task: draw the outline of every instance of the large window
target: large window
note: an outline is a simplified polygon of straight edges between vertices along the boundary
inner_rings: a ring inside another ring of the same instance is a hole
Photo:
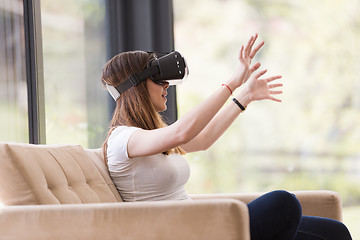
[[[46,143],[51,144],[55,143],[80,144],[84,147],[100,147],[105,138],[108,122],[107,94],[101,85],[100,78],[101,71],[107,57],[105,23],[105,0],[89,0],[79,1],[65,0],[61,1],[41,0],[42,38],[43,46],[44,80],[46,127]]]
[[[101,84],[100,78],[102,69],[107,60],[120,52],[132,50],[161,51],[165,52],[173,50],[173,29],[172,0],[164,0],[145,3],[141,0],[126,1],[110,0],[83,0],[79,1],[65,0],[61,1],[45,0],[1,0],[0,5],[0,104],[0,141],[25,142],[47,144],[79,144],[86,148],[99,148],[105,140],[109,123],[115,104]],[[176,121],[176,93],[174,87],[169,92],[168,109],[165,114],[171,122]]]
[[[23,11],[23,5],[21,0],[15,0],[11,1],[0,1],[0,141],[23,142],[27,142],[29,137],[28,130],[28,117],[27,92],[25,56],[25,49]]]
[[[276,189],[297,190],[308,190],[327,189],[339,192],[343,200],[345,223],[349,226],[354,238],[360,238],[358,229],[360,209],[360,94],[360,79],[358,71],[360,64],[360,46],[358,42],[360,35],[359,1],[318,1],[304,0],[290,1],[264,0],[258,1],[174,0],[175,24],[175,48],[184,54],[189,65],[190,73],[188,81],[178,88],[178,106],[180,116],[197,104],[217,88],[230,77],[236,67],[238,52],[242,43],[246,43],[249,36],[257,32],[266,43],[255,61],[261,61],[263,68],[269,68],[271,74],[282,74],[284,85],[283,103],[267,102],[252,103],[227,132],[211,149],[205,152],[188,155],[193,171],[187,188],[191,192],[225,192],[268,191]]]
[[[105,22],[105,0],[62,1],[42,0],[25,1],[26,7],[23,0],[5,0],[0,2],[0,133],[0,141],[23,142],[50,144],[80,144],[85,147],[100,147],[105,138],[109,118],[108,97],[100,82],[101,70],[107,59],[107,40]]]

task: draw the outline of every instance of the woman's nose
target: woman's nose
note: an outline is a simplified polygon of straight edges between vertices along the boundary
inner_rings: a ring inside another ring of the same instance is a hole
[[[169,82],[165,82],[163,85],[164,89],[168,89],[169,87]]]

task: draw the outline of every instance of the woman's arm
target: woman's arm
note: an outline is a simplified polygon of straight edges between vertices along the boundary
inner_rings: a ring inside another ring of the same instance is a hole
[[[135,131],[129,139],[128,146],[128,156],[133,157],[151,155],[163,152],[173,148],[187,143],[197,136],[209,123],[224,104],[230,95],[230,91],[225,87],[221,87],[214,93],[190,112],[185,115],[173,124],[167,127],[153,130],[141,130]],[[261,64],[256,64],[250,68],[251,60],[264,43],[263,42],[253,49],[252,48],[257,38],[257,34],[251,37],[246,46],[247,47],[242,46],[239,58],[240,62],[240,66],[231,79],[227,82],[227,86],[233,91],[243,84],[248,79],[252,72],[256,70]]]
[[[179,119],[171,125],[166,127],[153,130],[138,130],[133,133],[129,139],[128,146],[128,156],[130,157],[145,156],[160,153],[181,145],[189,141],[199,134],[215,115],[227,100],[230,94],[228,89],[224,88],[220,88],[204,101],[191,111]]]
[[[229,104],[221,109],[204,129],[197,136],[187,143],[181,146],[186,152],[192,152],[204,150],[208,149],[228,128],[239,115],[243,111],[232,100]],[[261,71],[248,81],[242,88],[235,98],[244,106],[248,106],[251,102],[257,100],[268,99],[280,102],[281,100],[277,99],[272,96],[274,94],[281,94],[281,91],[274,91],[270,89],[283,86],[280,84],[267,84],[270,82],[277,79],[281,78],[281,76],[275,76],[263,79],[258,79],[267,71]]]

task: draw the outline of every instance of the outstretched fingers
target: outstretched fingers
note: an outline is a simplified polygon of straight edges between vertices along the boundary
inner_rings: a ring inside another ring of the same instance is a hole
[[[280,83],[278,84],[272,84],[268,85],[269,89],[280,87],[281,87],[284,85]]]
[[[258,34],[254,34],[256,35],[253,37],[248,49],[247,55],[250,56],[251,55],[251,51],[255,43],[258,36]]]
[[[280,83],[276,84],[269,84],[268,87],[270,89],[281,87],[284,85]],[[269,93],[272,94],[280,94],[283,92],[279,90],[273,91],[275,90],[270,90]]]
[[[244,60],[243,55],[244,50],[244,46],[243,44],[240,50],[239,56],[239,60],[242,61]]]
[[[254,38],[252,35],[251,37],[248,41],[245,47],[244,51],[245,57],[249,56],[252,46],[254,42],[253,43]]]
[[[267,72],[266,68],[265,70],[262,70],[254,75],[254,78],[257,79],[263,75]]]
[[[280,91],[269,91],[270,94],[282,94],[284,92]]]
[[[239,56],[239,59],[242,60],[247,59],[251,61],[251,60],[256,54],[264,44],[265,42],[263,41],[260,43],[253,49],[255,43],[258,37],[258,36],[257,32],[254,36],[251,36],[246,45],[242,45]]]
[[[268,99],[271,100],[278,102],[282,102],[283,101],[279,99],[272,96],[269,96]]]
[[[275,75],[277,76],[273,76],[265,79],[268,83],[269,82],[276,80],[277,79],[279,79],[283,77],[280,75]]]
[[[271,100],[278,102],[281,102],[281,100],[271,95],[283,94],[282,93],[284,92],[280,90],[269,90],[269,94],[268,98]],[[283,86],[283,84],[279,83],[275,84],[269,84],[268,87],[270,89],[278,88]],[[277,76],[273,76],[266,79],[266,80],[268,83],[277,79],[281,78],[283,76],[278,75]]]
[[[250,68],[251,73],[252,73],[258,69],[259,69],[259,68],[261,65],[259,62],[255,64]]]
[[[246,46],[245,51],[246,57],[249,56],[250,58],[254,58],[252,57],[254,56],[256,52],[253,55],[252,51],[251,51],[258,37],[258,35],[256,32],[255,36],[251,36],[251,37],[248,42]],[[258,46],[256,48],[258,51]]]
[[[253,50],[249,56],[251,58],[253,58],[259,50],[265,43],[263,40],[262,42],[257,45]]]

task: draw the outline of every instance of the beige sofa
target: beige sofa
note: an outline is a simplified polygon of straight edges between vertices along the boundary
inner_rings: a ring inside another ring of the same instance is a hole
[[[0,239],[53,239],[115,239],[192,240],[230,239],[245,240],[250,240],[247,203],[261,194],[260,193],[244,194],[228,194],[192,195],[193,201],[174,201],[127,203],[123,202],[108,174],[106,167],[103,162],[101,149],[92,150],[84,149],[80,146],[58,145],[38,145],[6,143],[1,143],[0,151]],[[330,191],[306,191],[304,192],[295,192],[302,205],[304,214],[328,217],[341,221],[341,202],[338,194]]]

